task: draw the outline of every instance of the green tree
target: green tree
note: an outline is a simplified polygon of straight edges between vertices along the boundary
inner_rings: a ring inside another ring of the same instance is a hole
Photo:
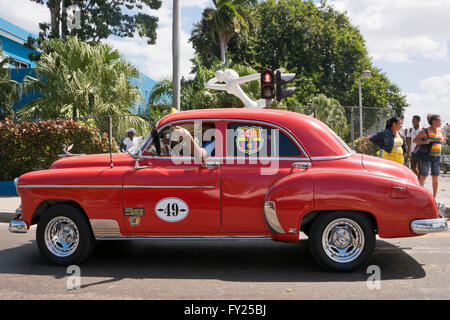
[[[41,30],[40,39],[61,38],[61,28],[64,36],[75,36],[84,41],[95,43],[107,38],[111,35],[122,37],[133,37],[136,31],[141,36],[147,39],[148,44],[154,44],[156,40],[156,30],[158,21],[157,17],[144,13],[148,9],[160,9],[162,2],[161,0],[84,0],[30,0],[47,6],[50,12],[51,22],[39,24]],[[61,6],[67,7],[74,5],[79,6],[81,13],[80,20],[80,28],[76,29],[68,30],[67,23],[67,13],[62,14]]]
[[[92,116],[95,120],[95,125],[106,132],[109,124],[107,115],[129,115],[125,117],[114,117],[113,129],[114,136],[125,131],[127,127],[135,127],[142,134],[147,131],[147,123],[142,119],[134,116],[130,110],[132,103],[141,97],[137,87],[130,85],[129,78],[138,76],[138,70],[123,59],[117,51],[112,49],[109,45],[99,43],[94,45],[87,44],[76,37],[69,37],[66,42],[60,39],[53,39],[45,41],[44,48],[51,47],[52,51],[48,53],[43,53],[36,67],[37,78],[27,76],[24,81],[24,87],[26,91],[38,90],[40,97],[28,103],[17,112],[22,119],[39,118],[74,118]]]
[[[363,80],[363,105],[367,107],[392,108],[399,114],[407,106],[406,99],[397,86],[388,79],[386,75],[372,65],[364,39],[357,27],[353,26],[346,14],[338,11],[324,2],[317,4],[311,0],[264,0],[251,7],[256,27],[251,35],[246,35],[248,46],[230,45],[228,57],[235,63],[244,63],[260,71],[265,67],[276,69],[282,67],[298,75],[292,85],[298,88],[297,93],[285,101],[288,107],[306,105],[312,97],[322,94],[337,100],[344,106],[358,106],[358,82],[364,70],[368,69],[372,71],[372,78]],[[200,60],[207,66],[213,63],[217,51],[208,33],[199,27],[194,27],[191,40]],[[370,119],[372,115],[368,114],[366,118]]]
[[[200,23],[194,26],[194,34],[201,33],[204,35],[203,40],[194,36],[191,40],[193,43],[194,48],[202,43],[204,44],[209,41],[220,48],[220,58],[223,64],[226,62],[226,56],[229,42],[231,38],[237,34],[243,34],[245,35],[252,25],[250,17],[250,6],[253,6],[257,2],[254,0],[213,0],[214,8],[210,7],[207,8],[203,11]]]
[[[322,94],[320,94],[310,99],[307,106],[301,107],[299,111],[307,115],[311,115],[320,120],[329,126],[334,132],[340,136],[344,136],[349,132],[349,128],[346,117],[345,110],[336,99],[329,98]]]
[[[11,79],[11,74],[9,66],[10,62],[10,58],[2,58],[4,53],[0,49],[0,117],[13,117],[14,115],[13,105],[21,96],[22,92],[22,88],[21,84]]]

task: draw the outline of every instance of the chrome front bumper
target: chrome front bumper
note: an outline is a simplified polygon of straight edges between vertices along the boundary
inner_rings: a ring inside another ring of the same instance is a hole
[[[13,220],[10,221],[9,226],[9,231],[13,233],[27,233],[27,224],[23,221],[21,219],[22,214],[21,207],[15,210],[16,216]]]

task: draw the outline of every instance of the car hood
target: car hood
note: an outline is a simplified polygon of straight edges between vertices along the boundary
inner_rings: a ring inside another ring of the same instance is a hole
[[[72,156],[63,158],[56,161],[51,165],[50,169],[74,168],[85,167],[109,167],[111,162],[111,157],[109,153],[105,154],[83,155]],[[135,159],[131,157],[128,153],[112,153],[112,161],[114,166],[130,166],[135,164]]]
[[[365,169],[370,172],[379,175],[393,178],[392,177],[407,181],[415,184],[419,184],[417,176],[407,167],[398,163],[388,160],[376,157],[366,155],[362,155],[362,164]]]

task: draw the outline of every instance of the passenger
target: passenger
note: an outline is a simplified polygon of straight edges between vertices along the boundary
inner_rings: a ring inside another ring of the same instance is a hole
[[[190,150],[192,150],[194,156],[197,160],[201,160],[205,159],[210,156],[215,156],[215,140],[213,136],[210,141],[205,141],[201,148],[192,136],[188,129],[178,126],[176,126],[171,134],[175,133],[183,139],[182,141],[186,141],[191,143]]]

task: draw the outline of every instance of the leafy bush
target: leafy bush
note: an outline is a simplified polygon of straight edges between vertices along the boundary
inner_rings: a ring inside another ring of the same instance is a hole
[[[76,122],[71,120],[50,120],[37,123],[33,122],[26,122],[15,124],[9,118],[4,121],[0,122],[0,180],[11,180],[27,172],[42,169],[48,169],[52,163],[58,159],[58,154],[63,154],[63,144],[69,145],[73,144],[73,148],[69,151],[75,154],[79,153],[92,154],[109,152],[108,136],[105,132],[102,136],[99,130]],[[112,151],[117,152],[118,148],[114,139],[112,139]]]
[[[354,141],[354,149],[357,153],[361,153],[373,156],[377,156],[377,152],[379,151],[378,147],[369,140],[369,137],[363,137]]]

